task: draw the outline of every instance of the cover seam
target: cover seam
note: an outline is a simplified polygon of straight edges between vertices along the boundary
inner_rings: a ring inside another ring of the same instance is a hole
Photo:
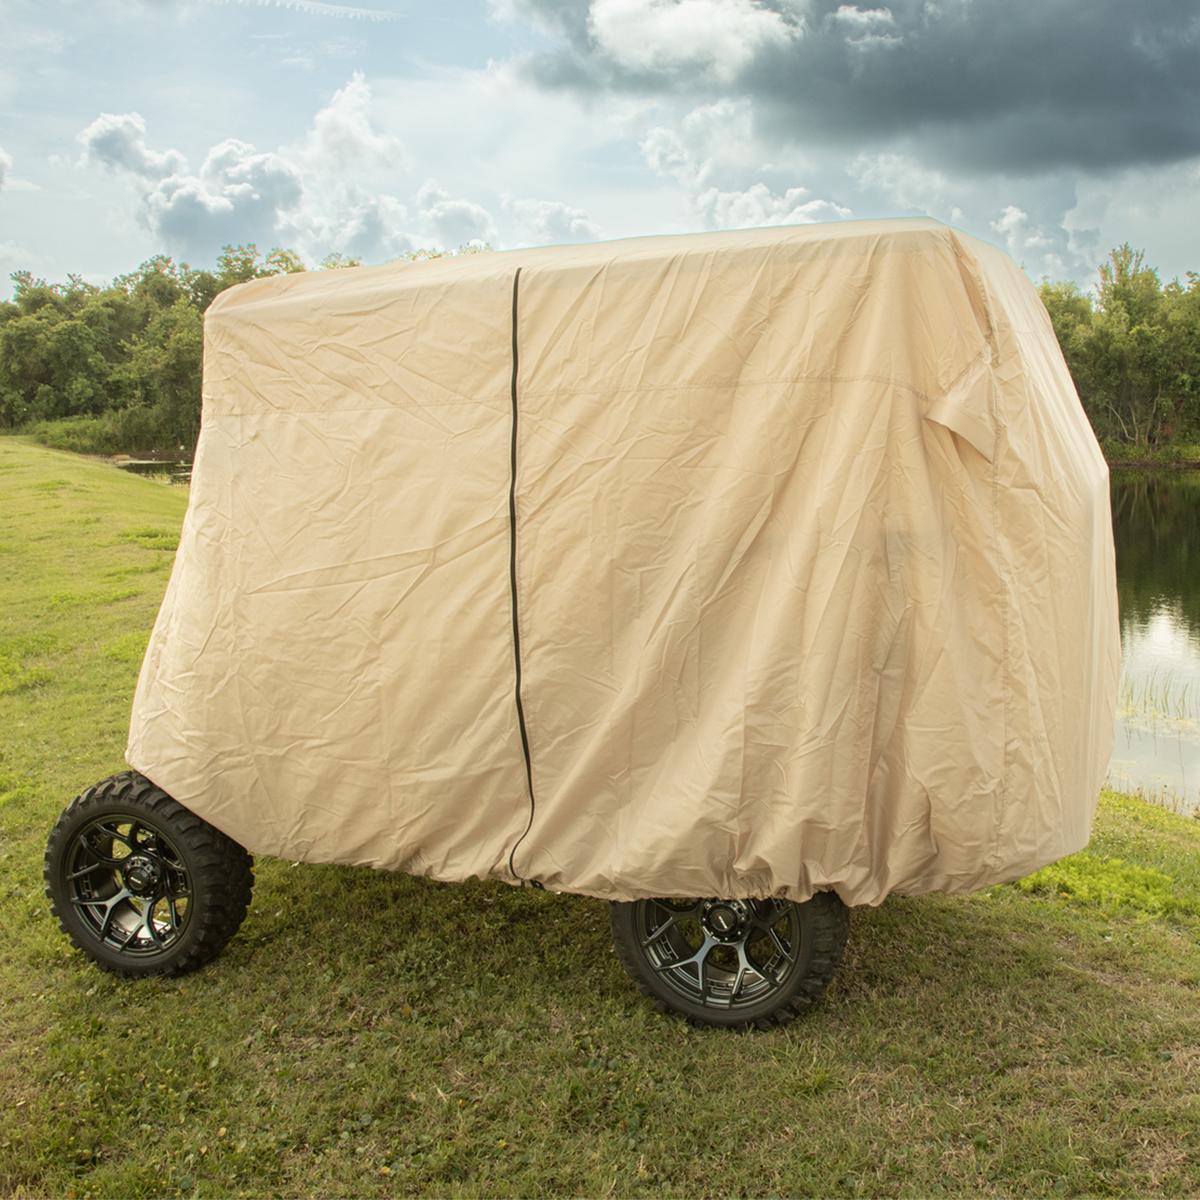
[[[510,872],[518,881],[530,883],[537,888],[542,885],[521,874],[515,864],[516,853],[531,830],[536,810],[536,804],[531,753],[522,693],[521,628],[518,588],[517,486],[519,413],[518,396],[519,347],[518,342],[518,312],[520,267],[513,276],[511,353],[512,359],[510,390],[511,411],[509,514],[510,546],[509,567],[514,669],[514,696],[528,791],[529,813],[525,829],[509,851],[508,864]]]

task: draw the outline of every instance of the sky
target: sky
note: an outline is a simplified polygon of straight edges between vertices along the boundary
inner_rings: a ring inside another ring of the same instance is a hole
[[[1128,240],[1167,278],[1200,269],[1200,4],[1193,0],[902,0],[853,4],[819,0],[373,0],[361,6],[314,0],[0,0],[0,282],[17,269],[58,281],[73,273],[99,283],[161,252],[198,266],[211,263],[226,242],[294,248],[310,263],[336,252],[378,263],[413,250],[485,242],[497,248],[696,230],[917,214],[932,216],[1004,247],[1036,278],[1072,279],[1087,287],[1108,248]]]

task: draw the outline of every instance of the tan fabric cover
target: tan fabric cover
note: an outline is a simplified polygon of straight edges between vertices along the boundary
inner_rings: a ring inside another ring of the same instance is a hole
[[[656,238],[278,277],[226,291],[207,315],[203,427],[179,554],[137,687],[127,761],[254,852],[406,870],[446,880],[498,877],[521,875],[558,889],[617,899],[664,895],[790,896],[833,887],[847,902],[876,904],[891,891],[963,890],[1014,877],[1084,846],[1111,746],[1119,651],[1106,469],[1033,286],[1003,253],[931,221],[899,220]],[[524,696],[536,802],[532,818],[514,696],[509,523],[513,277],[519,266],[518,584]]]

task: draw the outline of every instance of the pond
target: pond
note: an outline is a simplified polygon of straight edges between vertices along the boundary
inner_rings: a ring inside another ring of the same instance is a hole
[[[1200,811],[1200,472],[1138,472],[1113,470],[1111,488],[1123,659],[1115,743],[1108,776],[1111,786],[1139,792],[1181,812]]]

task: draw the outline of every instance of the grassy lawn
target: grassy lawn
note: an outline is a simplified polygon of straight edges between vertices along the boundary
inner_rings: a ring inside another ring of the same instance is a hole
[[[0,947],[0,1194],[21,1196],[748,1195],[1200,1194],[1200,824],[1118,795],[1105,796],[1092,848],[1030,879],[968,898],[897,899],[854,915],[849,956],[821,1011],[786,1030],[740,1035],[695,1030],[652,1013],[626,980],[611,949],[604,904],[489,885],[447,886],[360,870],[259,862],[255,903],[241,933],[215,965],[178,981],[119,982],[88,965],[51,923],[39,879],[43,841],[60,808],[82,788],[121,767],[128,708],[145,641],[167,578],[186,493],[14,438],[0,438],[0,888],[6,934]]]

